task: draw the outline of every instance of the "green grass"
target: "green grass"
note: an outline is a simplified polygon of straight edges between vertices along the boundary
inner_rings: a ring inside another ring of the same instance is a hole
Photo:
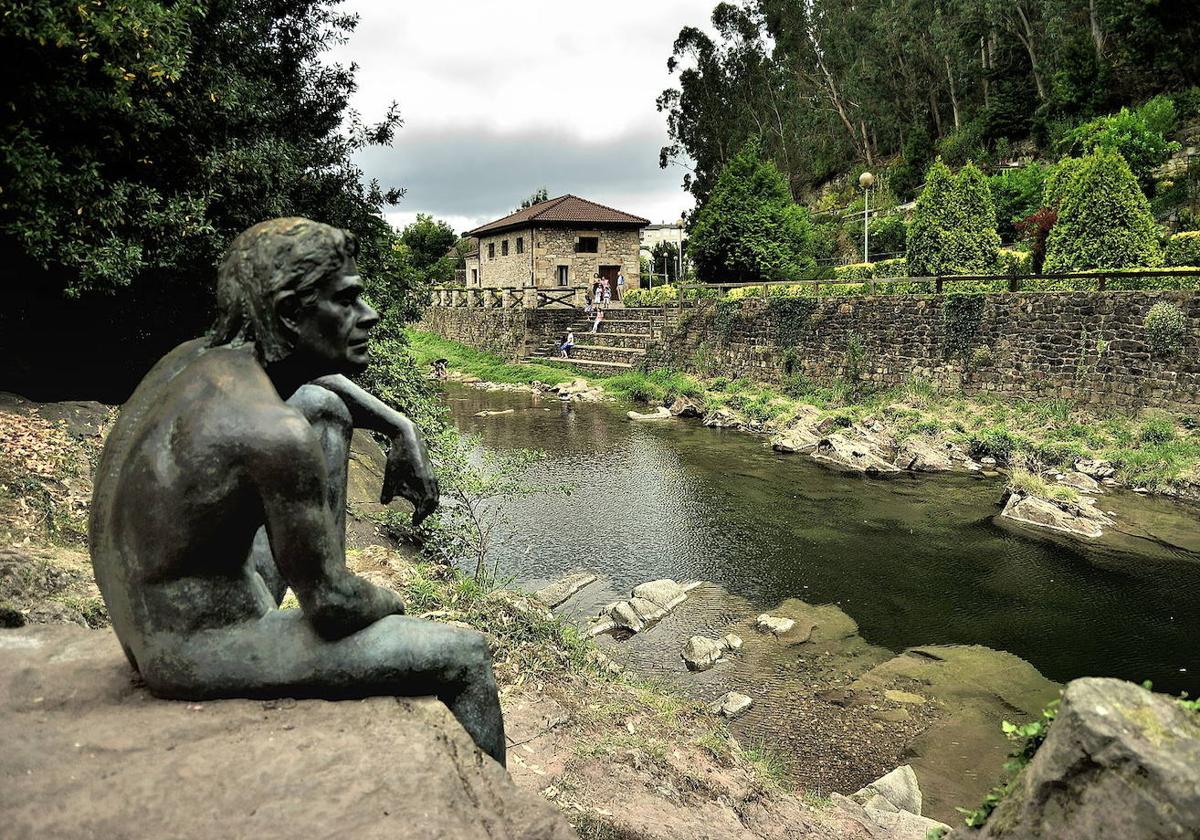
[[[530,384],[535,381],[551,384],[569,382],[579,377],[578,372],[568,364],[550,363],[511,363],[492,353],[475,349],[454,341],[442,338],[432,333],[411,330],[407,332],[413,356],[420,368],[427,368],[435,359],[446,358],[451,369],[478,377],[486,382],[513,384]]]
[[[1071,487],[1048,483],[1040,476],[1022,469],[1016,469],[1011,473],[1008,484],[1010,490],[1039,498],[1070,503],[1078,502],[1079,496],[1078,491]]]
[[[650,372],[630,371],[595,379],[609,393],[626,397],[635,401],[653,404],[662,404],[681,396],[702,399],[705,395],[705,387],[700,381],[689,375],[663,369],[659,369]]]

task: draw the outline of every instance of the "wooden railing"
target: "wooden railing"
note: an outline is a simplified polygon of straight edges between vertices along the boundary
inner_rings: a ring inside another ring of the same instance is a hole
[[[505,309],[528,308],[582,308],[586,287],[506,287],[500,288],[490,287],[438,286],[430,290],[431,306],[447,308],[492,308]]]
[[[700,290],[712,290],[723,295],[734,289],[749,288],[759,290],[760,294],[751,294],[747,297],[769,297],[772,287],[812,286],[814,296],[820,297],[821,287],[856,285],[867,287],[869,294],[875,294],[880,287],[899,284],[927,284],[933,293],[942,294],[947,285],[969,282],[1003,282],[1010,293],[1028,290],[1027,286],[1033,281],[1088,280],[1096,282],[1096,291],[1106,291],[1110,280],[1131,278],[1148,279],[1170,277],[1200,277],[1200,269],[1166,269],[1140,271],[1119,270],[1099,272],[1070,272],[1020,275],[1010,274],[947,275],[854,279],[825,276],[795,280],[721,283],[683,283],[678,288],[678,304],[693,303],[698,297],[704,297]],[[928,291],[917,291],[913,294],[922,294]]]

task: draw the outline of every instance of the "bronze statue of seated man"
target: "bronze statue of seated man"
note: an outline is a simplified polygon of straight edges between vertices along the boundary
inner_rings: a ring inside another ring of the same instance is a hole
[[[218,271],[218,316],[211,337],[183,343],[158,362],[124,405],[106,443],[98,468],[91,516],[90,547],[95,574],[123,649],[153,694],[169,698],[284,697],[352,698],[373,695],[435,695],[443,700],[484,752],[505,763],[503,723],[489,653],[480,633],[406,617],[397,595],[354,575],[345,568],[345,502],[349,441],[353,427],[375,430],[392,438],[382,501],[398,494],[414,503],[416,523],[436,509],[439,490],[422,440],[413,423],[345,378],[368,365],[367,336],[379,316],[363,299],[353,234],[305,219],[289,218],[260,223],[236,237]],[[286,585],[296,593],[301,610],[278,610]]]

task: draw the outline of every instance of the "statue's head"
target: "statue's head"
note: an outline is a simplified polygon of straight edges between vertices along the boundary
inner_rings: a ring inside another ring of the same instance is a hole
[[[291,358],[312,368],[312,376],[359,372],[367,365],[367,338],[379,315],[361,297],[363,289],[356,264],[357,240],[351,232],[302,218],[280,218],[257,224],[235,237],[218,269],[217,316],[210,338],[210,346],[253,344],[260,361],[267,364]]]

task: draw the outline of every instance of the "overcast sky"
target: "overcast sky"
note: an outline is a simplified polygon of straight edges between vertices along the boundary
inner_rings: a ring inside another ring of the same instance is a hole
[[[659,169],[657,152],[667,141],[664,115],[655,110],[656,95],[676,81],[665,69],[673,42],[683,25],[707,26],[715,0],[604,0],[594,3],[560,0],[401,2],[394,0],[349,0],[343,7],[361,16],[358,28],[347,44],[334,49],[333,60],[357,62],[359,89],[352,104],[368,122],[378,118],[392,100],[398,101],[404,123],[392,148],[367,150],[358,160],[368,177],[378,178],[384,186],[405,186],[408,195],[388,216],[399,227],[424,211],[449,222],[460,232],[511,212],[523,198],[544,185],[552,196],[571,193],[660,222],[674,220],[693,203],[680,186],[685,170],[678,166]]]

